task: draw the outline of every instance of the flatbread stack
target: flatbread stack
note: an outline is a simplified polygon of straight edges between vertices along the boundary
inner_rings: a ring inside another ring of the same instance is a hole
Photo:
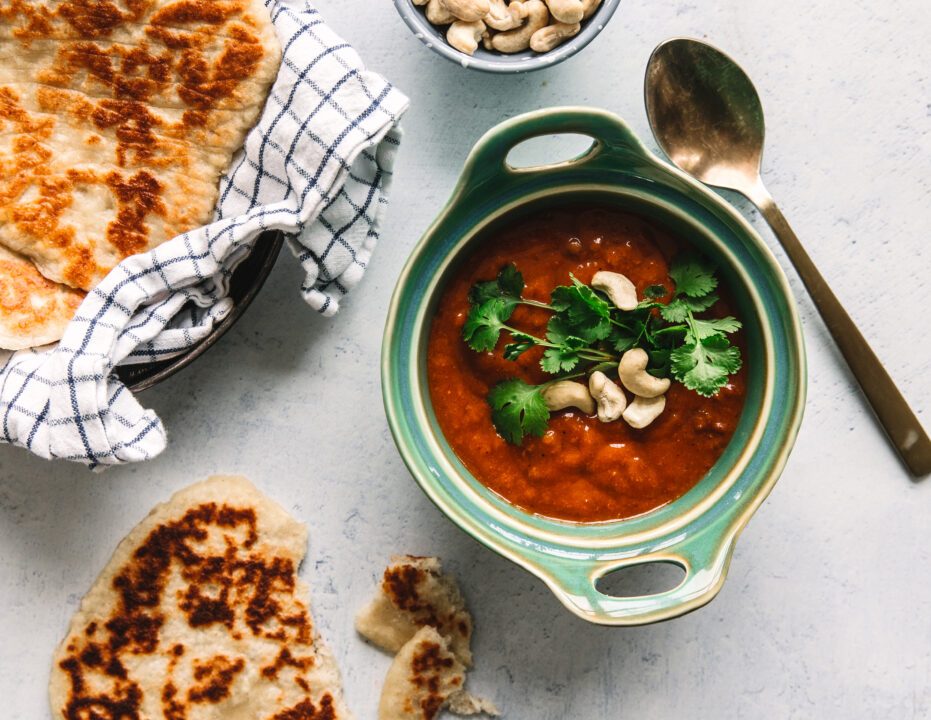
[[[259,0],[0,0],[0,245],[20,259],[30,261],[42,276],[56,284],[21,283],[7,264],[0,266],[0,286],[27,294],[21,302],[43,308],[69,288],[88,292],[121,260],[209,222],[217,200],[220,177],[258,119],[279,66],[281,51],[267,9]],[[0,306],[0,347],[35,345],[61,333],[67,318],[51,315],[35,326],[7,317],[5,306]],[[8,327],[16,328],[13,342],[6,337]]]
[[[306,548],[307,530],[242,477],[215,477],[176,493],[167,503],[158,506],[122,542],[79,608],[55,657],[50,682],[52,717],[64,720],[338,720],[349,718],[334,660],[317,635],[306,604],[307,588],[296,576]]]

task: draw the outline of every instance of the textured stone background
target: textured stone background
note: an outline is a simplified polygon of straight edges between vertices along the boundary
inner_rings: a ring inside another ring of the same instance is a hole
[[[0,448],[0,694],[6,719],[47,718],[46,689],[50,655],[75,607],[121,537],[157,502],[188,482],[217,471],[245,473],[312,527],[306,576],[312,584],[316,618],[340,659],[351,704],[360,720],[372,719],[388,659],[356,638],[351,620],[390,553],[440,553],[465,586],[477,621],[475,688],[496,699],[514,720],[593,720],[600,718],[931,718],[931,556],[928,539],[931,482],[911,483],[888,448],[806,297],[798,293],[809,348],[810,391],[806,422],[783,479],[740,539],[726,586],[713,604],[680,620],[641,629],[611,630],[587,625],[565,612],[540,582],[470,540],[438,514],[410,479],[389,438],[379,394],[379,349],[386,304],[406,254],[447,197],[469,147],[489,126],[518,112],[559,104],[590,104],[616,111],[648,138],[640,83],[649,52],[661,40],[678,34],[708,38],[741,60],[761,90],[768,123],[767,182],[812,254],[926,423],[931,415],[931,236],[931,24],[925,0],[667,2],[626,0],[605,32],[583,54],[556,68],[526,77],[489,77],[464,71],[428,52],[407,30],[388,0],[319,0],[322,11],[366,59],[413,97],[388,222],[370,273],[334,321],[324,321],[299,303],[296,263],[281,262],[268,288],[239,325],[198,364],[146,396],[172,434],[169,451],[149,465],[93,475],[75,466],[45,464],[11,448]]]

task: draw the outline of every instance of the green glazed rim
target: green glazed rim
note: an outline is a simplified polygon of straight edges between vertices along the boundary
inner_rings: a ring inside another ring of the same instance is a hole
[[[601,109],[556,108],[520,115],[493,128],[474,146],[450,200],[415,248],[400,277],[389,309],[382,356],[383,394],[389,425],[403,460],[423,490],[445,515],[476,539],[541,578],[568,609],[588,621],[610,625],[638,625],[676,617],[708,603],[722,587],[737,536],[777,481],[795,440],[804,408],[806,377],[803,339],[796,308],[785,276],[762,239],[740,215],[714,193],[652,154],[620,118]],[[433,309],[447,279],[472,242],[490,229],[538,206],[592,201],[610,204],[648,216],[684,235],[717,261],[745,323],[748,375],[747,401],[735,434],[719,461],[694,488],[670,504],[632,519],[600,523],[571,523],[533,515],[515,507],[481,484],[461,463],[444,438],[433,413],[427,385],[425,351]],[[596,581],[619,568],[651,562],[670,562],[685,570],[684,580],[672,590],[642,597],[614,597],[598,592]],[[518,144],[533,137],[561,133],[584,134],[594,139],[591,148],[575,159],[546,166],[516,169],[507,164],[507,154]]]

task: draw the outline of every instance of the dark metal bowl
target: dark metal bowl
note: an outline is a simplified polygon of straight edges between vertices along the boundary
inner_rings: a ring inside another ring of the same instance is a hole
[[[206,338],[183,354],[168,360],[153,363],[116,367],[116,374],[134,393],[150,388],[178,372],[210,349],[244,313],[265,283],[278,257],[284,241],[284,234],[278,231],[265,232],[258,238],[251,252],[237,267],[230,281],[230,296],[234,304],[233,310],[212,331]]]

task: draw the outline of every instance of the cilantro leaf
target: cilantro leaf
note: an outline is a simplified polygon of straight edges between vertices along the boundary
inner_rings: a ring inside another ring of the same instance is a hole
[[[722,387],[727,384],[727,379],[729,375],[740,370],[741,360],[739,349],[731,344],[724,335],[716,334],[698,341],[686,344],[673,350],[670,357],[672,373],[675,378],[689,389],[707,397],[713,396]]]
[[[543,370],[551,374],[557,374],[573,370],[579,363],[581,359],[578,352],[588,344],[585,339],[572,335],[570,326],[565,316],[559,314],[552,316],[548,323],[546,337],[547,341],[560,347],[549,348],[545,351],[540,363]]]
[[[541,436],[545,433],[550,414],[543,397],[541,387],[529,385],[518,379],[508,379],[495,386],[488,395],[488,402],[492,409],[492,420],[499,434],[507,441],[520,446],[525,435]]]
[[[606,319],[610,317],[611,305],[588,286],[582,283],[572,275],[573,285],[569,286],[558,286],[553,290],[551,303],[558,312],[567,312],[573,321],[591,315]]]
[[[687,305],[690,310],[695,313],[702,312],[710,308],[718,302],[719,298],[716,294],[710,294],[699,298],[682,297],[680,300]]]
[[[661,348],[649,351],[649,363],[648,370],[654,375],[658,377],[669,377],[671,349]]]
[[[640,332],[630,331],[626,329],[618,327],[614,327],[608,340],[613,348],[619,353],[623,353],[636,346],[640,336]]]
[[[607,338],[611,331],[611,306],[591,289],[573,278],[574,284],[570,286],[557,286],[551,294],[551,304],[561,317],[565,327],[571,328],[571,334],[589,343],[594,343]]]
[[[675,282],[676,295],[684,295],[690,298],[702,297],[712,292],[719,284],[713,273],[713,268],[705,261],[693,256],[686,256],[675,259],[669,271],[669,276]]]
[[[547,329],[546,338],[548,342],[559,345],[570,345],[575,349],[579,349],[588,344],[584,338],[574,335],[572,330],[576,329],[571,327],[566,316],[558,314],[552,316],[547,325]]]
[[[515,301],[519,300],[525,287],[523,277],[515,265],[511,263],[502,267],[495,280],[476,283],[469,292],[469,303],[474,306],[483,304],[489,300],[499,297],[509,298]]]
[[[568,322],[566,317],[562,315],[557,314],[552,316],[548,322],[547,327],[546,339],[550,342],[556,344],[563,344],[571,335]]]
[[[581,360],[579,353],[579,348],[574,348],[571,344],[557,348],[549,348],[545,351],[540,363],[543,370],[548,373],[553,374],[572,371],[578,365]],[[580,342],[578,346],[583,347],[585,342]]]
[[[724,318],[706,319],[694,319],[693,323],[694,329],[698,339],[702,339],[710,337],[716,334],[727,334],[735,332],[743,326],[736,318],[728,316]]]
[[[473,307],[468,316],[462,330],[462,336],[470,348],[478,352],[493,351],[497,344],[500,334],[516,306],[516,302],[509,298],[499,297],[494,297],[478,305]]]
[[[664,320],[670,323],[676,324],[681,323],[686,321],[690,312],[689,307],[681,298],[677,298],[667,305],[660,305],[660,313]]]
[[[503,266],[497,277],[497,283],[503,294],[519,298],[522,294],[525,287],[525,283],[522,275],[514,264],[513,263]]]

